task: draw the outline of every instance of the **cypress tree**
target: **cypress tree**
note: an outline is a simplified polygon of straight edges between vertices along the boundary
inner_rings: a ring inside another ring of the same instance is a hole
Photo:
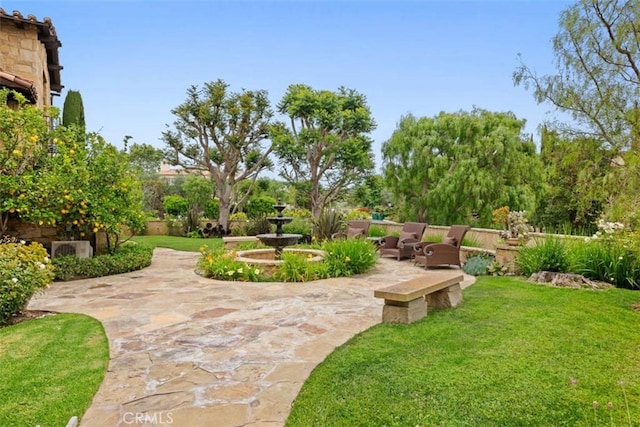
[[[70,90],[67,94],[64,102],[62,120],[64,126],[68,126],[74,124],[79,126],[84,132],[85,126],[85,120],[84,109],[81,95],[79,91]]]

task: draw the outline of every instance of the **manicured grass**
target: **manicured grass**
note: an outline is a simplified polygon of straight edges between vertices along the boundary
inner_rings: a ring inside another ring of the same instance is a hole
[[[143,242],[156,247],[168,248],[181,251],[195,252],[199,252],[201,247],[205,244],[211,249],[222,248],[223,242],[221,238],[192,238],[172,236],[134,236],[131,240],[138,242]]]
[[[621,289],[601,291],[563,289],[531,284],[516,278],[480,277],[474,285],[464,291],[465,302],[455,309],[432,310],[426,318],[411,325],[380,324],[360,334],[335,351],[312,373],[295,401],[286,426],[513,426],[640,425],[640,312],[634,311],[631,306],[640,301],[640,293]],[[612,402],[613,408],[607,409],[607,402]]]
[[[56,427],[65,426],[73,415],[81,417],[88,407],[104,376],[109,358],[108,342],[101,324],[91,317],[74,314],[59,314],[25,322],[0,329],[0,414],[0,425],[16,427],[26,426]]]

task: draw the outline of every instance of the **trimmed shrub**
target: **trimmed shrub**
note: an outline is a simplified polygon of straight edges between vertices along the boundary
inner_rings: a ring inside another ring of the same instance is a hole
[[[163,202],[163,207],[166,213],[170,215],[177,216],[182,216],[186,215],[189,208],[189,204],[187,200],[183,197],[176,195],[170,195],[164,197]]]
[[[45,248],[39,243],[26,244],[19,241],[13,243],[0,243],[0,324],[7,323],[10,317],[22,310],[36,292],[45,288],[51,283],[54,277],[53,267],[49,261],[48,254]]]
[[[132,242],[127,242],[119,246],[119,247],[113,255],[101,255],[90,258],[79,258],[72,256],[67,256],[54,258],[52,262],[55,268],[55,276],[56,280],[65,281],[75,279],[98,277],[129,272],[139,270],[150,265],[153,253],[153,247],[149,245]]]
[[[244,210],[249,218],[256,218],[264,216],[275,216],[276,212],[273,206],[277,204],[277,200],[275,198],[268,196],[258,196],[250,199],[247,204]]]

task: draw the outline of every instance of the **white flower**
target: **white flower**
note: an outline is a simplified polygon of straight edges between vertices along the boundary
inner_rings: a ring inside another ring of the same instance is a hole
[[[585,237],[584,241],[587,243],[589,243],[591,240],[591,238],[589,237]]]
[[[14,278],[11,279],[13,283],[17,283],[18,281],[18,279],[14,277]]]
[[[623,256],[619,256],[618,260],[619,258],[619,260],[623,260]]]
[[[50,261],[49,257],[45,257],[43,261],[45,264],[50,262]]]
[[[41,269],[44,269],[45,267],[46,266],[42,263],[38,263],[38,267]]]

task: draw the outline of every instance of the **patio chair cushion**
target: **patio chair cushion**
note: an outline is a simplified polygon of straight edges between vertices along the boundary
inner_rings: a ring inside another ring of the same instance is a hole
[[[456,241],[455,237],[445,237],[442,242],[442,243],[447,244],[454,246],[458,245],[457,244],[457,239]]]

